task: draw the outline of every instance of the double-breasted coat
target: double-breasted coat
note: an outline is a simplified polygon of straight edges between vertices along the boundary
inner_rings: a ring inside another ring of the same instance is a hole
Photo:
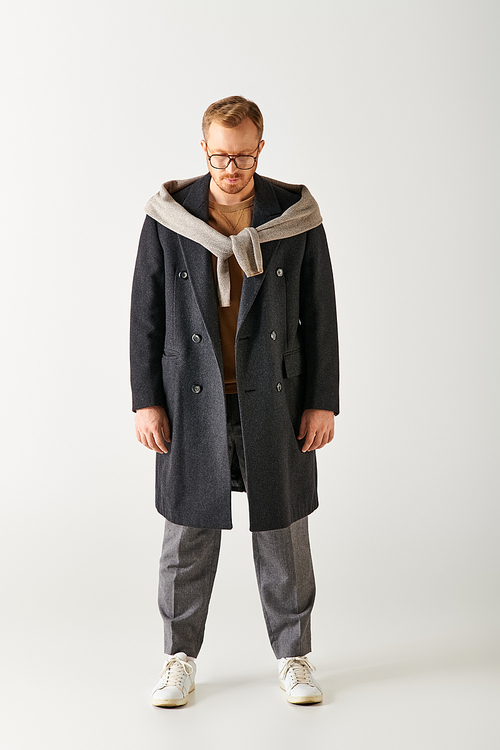
[[[264,273],[243,280],[236,338],[236,372],[247,480],[251,531],[280,529],[311,513],[318,505],[315,451],[303,453],[297,436],[302,413],[306,408],[326,409],[338,414],[339,365],[335,297],[330,258],[323,225],[302,234],[261,244]],[[131,372],[133,410],[156,405],[165,407],[171,424],[171,443],[168,454],[156,454],[156,508],[173,523],[199,528],[231,528],[231,475],[228,452],[222,354],[212,254],[200,244],[177,234],[147,215],[141,234],[133,284],[131,318]],[[252,226],[258,226],[278,216],[299,199],[299,195],[274,184],[255,174],[255,193]],[[209,173],[173,196],[193,216],[208,222]]]

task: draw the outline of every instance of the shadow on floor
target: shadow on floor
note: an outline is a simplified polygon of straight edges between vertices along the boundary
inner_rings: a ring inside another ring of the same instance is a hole
[[[325,691],[325,698],[345,689],[363,684],[437,671],[490,666],[500,668],[500,641],[491,639],[462,642],[439,641],[411,644],[391,651],[355,656],[350,663],[331,665],[329,671],[326,664],[322,669],[321,682]]]

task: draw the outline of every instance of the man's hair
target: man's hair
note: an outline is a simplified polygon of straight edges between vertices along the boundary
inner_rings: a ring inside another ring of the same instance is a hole
[[[203,136],[206,142],[210,125],[214,122],[229,128],[235,127],[248,117],[257,127],[259,143],[263,133],[263,116],[258,106],[252,101],[248,100],[241,96],[230,96],[217,101],[211,104],[206,110],[203,116],[202,123],[202,128]]]

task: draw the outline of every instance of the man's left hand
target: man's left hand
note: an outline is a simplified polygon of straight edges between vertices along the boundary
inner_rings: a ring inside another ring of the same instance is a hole
[[[334,435],[334,412],[325,410],[315,409],[306,409],[303,413],[298,436],[298,440],[305,439],[301,452],[306,452],[319,449],[323,447],[333,439]]]

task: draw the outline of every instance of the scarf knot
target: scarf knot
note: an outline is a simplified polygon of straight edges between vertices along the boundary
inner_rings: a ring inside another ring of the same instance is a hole
[[[247,227],[236,235],[231,235],[229,239],[231,240],[232,251],[238,263],[245,273],[248,278],[259,274],[263,272],[262,256],[258,231],[253,227]]]

